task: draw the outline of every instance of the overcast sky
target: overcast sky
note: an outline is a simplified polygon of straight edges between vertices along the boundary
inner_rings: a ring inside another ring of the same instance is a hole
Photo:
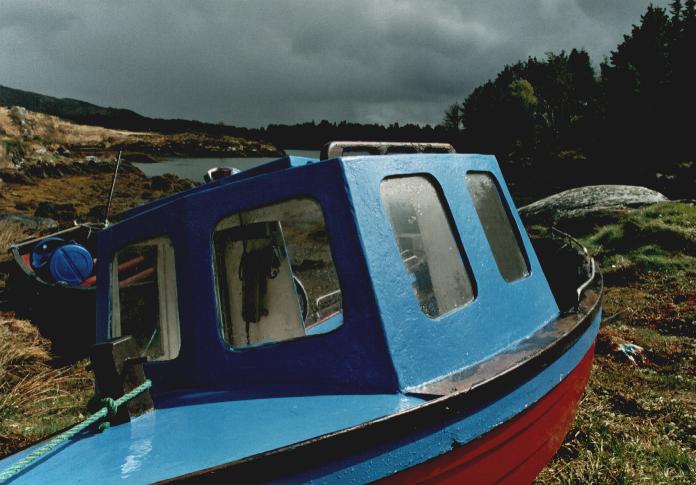
[[[621,40],[651,2],[647,0],[406,0],[294,1],[92,0],[78,1],[0,0],[0,84],[55,96],[81,99],[100,105],[129,108],[148,116],[190,118],[253,127],[269,124],[328,119],[332,121],[438,123],[446,106],[462,100],[478,85],[493,77],[504,65],[546,52],[585,48],[597,65]],[[664,7],[668,2],[656,0],[651,3]]]

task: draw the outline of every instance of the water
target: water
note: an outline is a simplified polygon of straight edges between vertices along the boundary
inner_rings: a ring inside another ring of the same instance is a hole
[[[261,157],[249,158],[237,157],[233,158],[229,158],[175,158],[155,163],[135,163],[133,164],[145,173],[149,177],[160,175],[167,173],[172,173],[180,177],[190,179],[202,183],[204,174],[211,168],[218,167],[234,167],[242,170],[246,170],[276,159],[280,157]],[[316,150],[286,150],[287,155],[293,155],[319,159],[320,152]]]

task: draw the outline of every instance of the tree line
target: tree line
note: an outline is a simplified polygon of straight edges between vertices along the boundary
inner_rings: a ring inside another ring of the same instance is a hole
[[[445,112],[442,124],[459,151],[493,153],[498,157],[508,178],[526,190],[548,192],[585,183],[623,183],[647,185],[664,191],[674,197],[693,197],[696,192],[696,157],[692,139],[696,109],[696,71],[693,67],[696,44],[696,0],[675,0],[668,9],[649,6],[640,21],[595,72],[588,53],[580,49],[557,53],[548,53],[544,59],[531,58],[506,67],[493,79],[476,88],[463,102],[450,105]]]

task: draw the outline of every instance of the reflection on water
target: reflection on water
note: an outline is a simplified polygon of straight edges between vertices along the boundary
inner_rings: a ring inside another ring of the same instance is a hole
[[[279,158],[275,157],[238,158],[177,158],[155,163],[134,163],[134,165],[140,169],[149,177],[160,175],[167,173],[172,173],[180,177],[189,179],[202,183],[204,174],[211,168],[218,167],[235,167],[243,171]],[[301,156],[311,158],[319,158],[319,151],[311,150],[285,150],[288,155]]]

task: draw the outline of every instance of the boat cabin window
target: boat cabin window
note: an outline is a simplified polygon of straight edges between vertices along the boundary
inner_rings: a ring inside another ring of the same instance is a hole
[[[381,184],[381,194],[397,243],[403,263],[412,283],[412,288],[423,312],[430,318],[434,318],[471,302],[475,296],[473,281],[461,245],[451,222],[451,216],[440,190],[435,181],[423,176],[408,176],[384,179]]]
[[[340,287],[332,258],[321,205],[311,198],[298,198],[267,206],[230,215],[218,223],[214,231],[214,250],[223,339],[235,349],[328,332],[342,324],[342,304]]]
[[[160,237],[125,247],[117,252],[112,265],[112,337],[131,335],[140,347],[144,355],[153,360],[172,360],[178,355],[180,348],[180,336],[174,253],[170,238]]]
[[[511,282],[529,276],[529,268],[521,242],[520,235],[507,207],[502,199],[498,184],[491,174],[474,172],[466,174],[466,182],[479,218],[492,251],[500,273],[506,281]]]

